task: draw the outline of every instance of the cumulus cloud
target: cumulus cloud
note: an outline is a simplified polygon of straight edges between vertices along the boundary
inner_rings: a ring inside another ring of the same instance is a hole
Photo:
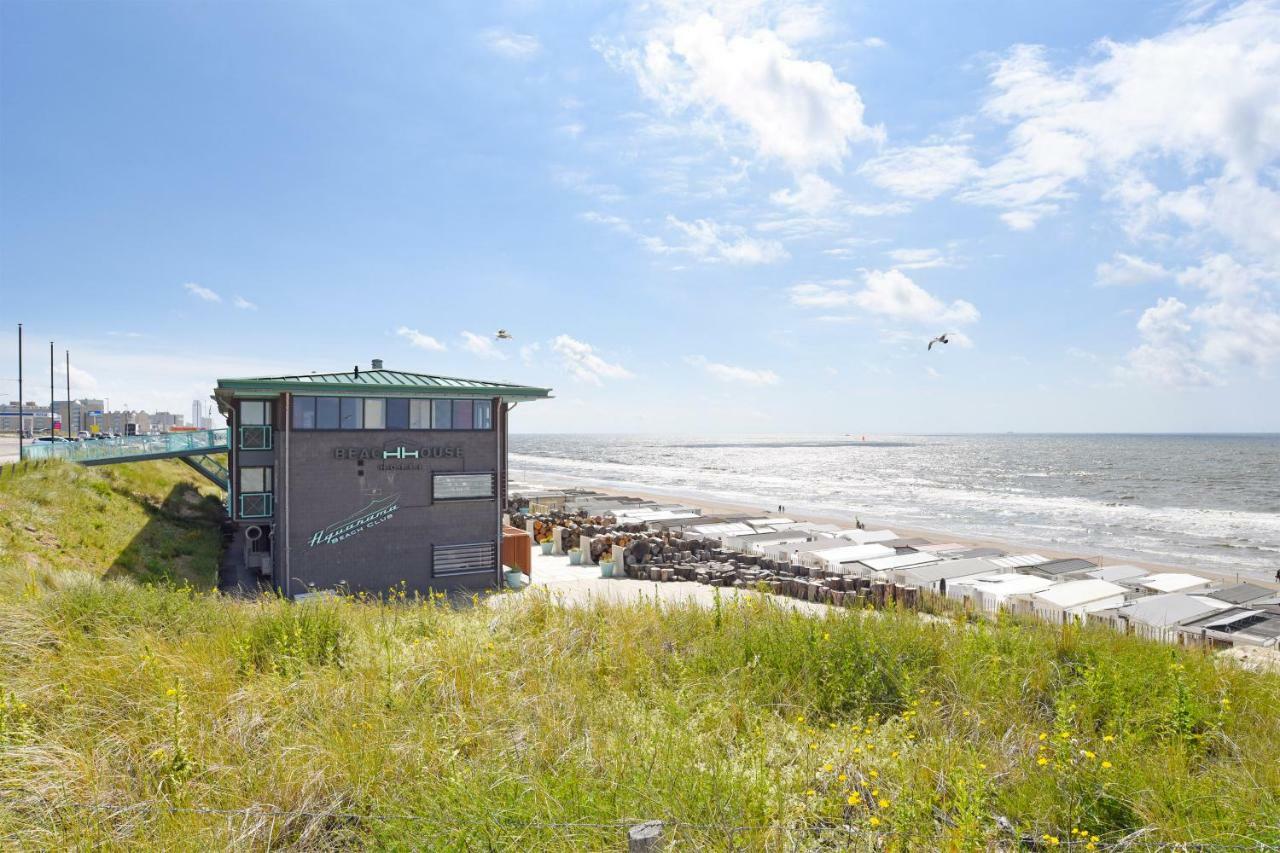
[[[552,341],[551,348],[560,358],[563,366],[578,380],[600,386],[603,379],[626,379],[634,376],[631,372],[619,364],[609,362],[596,353],[593,346],[563,333]]]
[[[1188,307],[1177,298],[1167,297],[1159,300],[1156,305],[1145,310],[1137,324],[1142,343],[1127,354],[1125,365],[1119,370],[1124,377],[1160,386],[1184,388],[1214,384],[1214,377],[1200,365],[1192,340],[1192,328],[1187,319]]]
[[[771,370],[763,369],[755,369],[713,362],[700,355],[686,357],[686,363],[699,368],[718,381],[762,386],[778,384],[780,380],[779,376]]]
[[[507,356],[497,348],[491,338],[468,331],[463,331],[461,335],[463,342],[463,350],[484,358],[499,360],[505,360]]]
[[[187,292],[204,301],[213,302],[222,302],[221,295],[212,290],[193,282],[184,283],[183,287]]]
[[[258,306],[252,302],[239,295],[235,295],[233,298],[233,304],[235,308],[243,310],[257,310]]]
[[[839,199],[841,194],[839,189],[818,175],[814,174],[805,174],[797,177],[795,190],[784,189],[771,193],[770,200],[775,204],[813,214],[821,213],[831,208]]]
[[[801,58],[783,36],[787,31],[777,20],[770,25],[721,5],[714,14],[677,12],[673,19],[651,30],[642,48],[620,48],[610,45],[598,45],[613,64],[634,74],[642,91],[669,116],[686,115],[718,127],[724,137],[742,135],[760,157],[779,161],[797,171],[810,171],[819,166],[838,167],[854,142],[883,139],[883,129],[864,122],[864,105],[856,86],[839,79],[829,63]]]
[[[885,271],[873,270],[864,271],[860,289],[854,289],[854,281],[836,280],[819,283],[803,283],[792,286],[788,291],[792,304],[803,307],[856,307],[871,315],[902,322],[948,326],[969,324],[978,321],[980,314],[976,307],[964,300],[955,300],[948,304],[918,285],[897,268]],[[847,319],[831,317],[826,319]]]
[[[1101,286],[1128,286],[1146,283],[1168,277],[1171,273],[1158,263],[1149,261],[1140,257],[1123,253],[1116,253],[1112,260],[1097,264],[1095,272],[1095,282]]]
[[[1097,45],[1100,58],[1063,69],[1053,67],[1043,46],[1017,45],[994,65],[991,78],[992,91],[984,106],[985,115],[1010,125],[1008,152],[988,167],[964,198],[1018,212],[1008,224],[1025,228],[1075,195],[1081,182],[1096,175],[1115,182],[1130,178],[1129,172],[1165,163],[1191,181],[1208,172],[1208,179],[1195,192],[1210,195],[1221,191],[1263,194],[1274,204],[1274,194],[1256,179],[1280,154],[1280,55],[1280,12],[1274,3],[1248,1],[1207,20],[1190,23],[1153,38],[1122,42],[1105,39]]]
[[[533,35],[519,33],[501,28],[492,28],[481,32],[480,37],[481,43],[493,53],[507,59],[523,61],[531,59],[539,54],[541,50],[541,44],[538,38]]]
[[[440,352],[448,349],[445,345],[434,337],[425,334],[416,329],[412,329],[405,326],[401,326],[395,330],[395,334],[403,338],[412,346],[423,350]]]

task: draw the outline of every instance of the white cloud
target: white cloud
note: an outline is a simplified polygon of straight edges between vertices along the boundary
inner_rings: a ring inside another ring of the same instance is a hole
[[[863,272],[862,289],[854,289],[854,282],[847,280],[833,280],[821,283],[800,283],[789,288],[790,301],[796,306],[829,308],[847,306],[857,307],[870,314],[897,321],[923,325],[961,325],[976,322],[981,315],[972,304],[964,300],[955,300],[948,305],[918,285],[897,268],[885,271],[870,270]],[[953,333],[963,346],[971,346],[972,342],[960,333]],[[846,321],[852,317],[828,316],[821,318],[830,321]]]
[[[202,300],[212,302],[221,302],[221,296],[215,292],[196,283],[190,282],[183,285],[184,289],[191,294]]]
[[[1097,284],[1103,286],[1126,286],[1146,283],[1168,277],[1170,273],[1159,263],[1148,261],[1140,257],[1117,252],[1111,261],[1099,263],[1096,268],[1095,279]]]
[[[979,173],[979,166],[970,154],[967,146],[960,144],[938,144],[902,148],[890,151],[865,163],[858,171],[874,184],[902,196],[921,199],[932,199],[965,183]]]
[[[703,355],[685,357],[686,363],[700,368],[710,376],[719,381],[755,385],[761,386],[778,384],[780,380],[778,375],[771,370],[763,369],[754,369],[708,361]]]
[[[1218,254],[1204,259],[1200,266],[1185,270],[1177,276],[1179,284],[1197,289],[1209,298],[1191,312],[1191,318],[1201,325],[1200,355],[1205,362],[1217,368],[1240,366],[1262,368],[1280,359],[1280,314],[1276,309],[1276,273],[1260,267],[1246,267],[1228,255]]]
[[[1214,384],[1214,377],[1200,365],[1191,338],[1192,327],[1187,321],[1187,306],[1175,297],[1161,298],[1156,305],[1145,310],[1137,324],[1142,343],[1127,354],[1126,363],[1119,371],[1122,377],[1162,386],[1183,388]]]
[[[493,28],[483,31],[480,35],[480,40],[485,47],[492,52],[507,59],[524,61],[531,59],[539,54],[541,50],[541,44],[538,38],[533,35],[519,33],[500,28]]]
[[[779,241],[752,237],[742,227],[720,224],[708,219],[698,219],[688,223],[672,215],[667,216],[665,222],[672,237],[644,234],[622,217],[590,211],[581,215],[584,220],[603,225],[634,238],[651,253],[666,255],[686,254],[704,262],[713,263],[723,261],[733,264],[749,265],[774,263],[788,258],[789,254]]]
[[[1228,191],[1274,195],[1256,179],[1280,154],[1280,57],[1280,9],[1272,2],[1244,2],[1211,18],[1181,26],[1154,38],[1125,42],[1103,39],[1097,46],[1100,58],[1065,69],[1054,68],[1042,46],[1017,45],[993,67],[992,92],[984,106],[985,115],[1010,125],[1007,153],[989,167],[961,198],[1008,209],[1010,226],[1027,228],[1074,196],[1084,180],[1098,176],[1114,183],[1132,179],[1133,170],[1148,169],[1166,182],[1208,179],[1190,187],[1196,195]],[[1239,217],[1238,208],[1229,205],[1214,218],[1217,228],[1234,230],[1222,217]],[[1251,232],[1257,222],[1236,222],[1235,227]]]
[[[810,173],[798,176],[795,190],[785,189],[779,190],[770,195],[770,200],[777,205],[796,209],[813,214],[821,213],[832,207],[839,199],[841,194],[839,189],[818,175]]]
[[[864,123],[864,105],[856,87],[839,79],[828,63],[800,58],[779,30],[724,6],[715,8],[715,14],[675,11],[675,19],[651,31],[642,50],[600,46],[609,61],[634,74],[644,94],[656,102],[667,115],[692,114],[694,122],[710,125],[724,138],[743,133],[759,157],[778,160],[799,172],[822,166],[839,167],[852,142],[883,139],[883,130]],[[795,39],[796,27],[791,27],[790,36]],[[811,24],[801,29],[813,32]]]
[[[888,254],[893,261],[896,268],[903,269],[923,269],[955,266],[954,261],[945,255],[937,249],[932,248],[910,249],[902,248],[889,251]]]
[[[428,351],[444,351],[448,348],[441,342],[432,336],[424,334],[418,330],[409,328],[404,325],[396,329],[395,334],[405,339],[411,346]]]
[[[461,335],[463,342],[463,349],[482,358],[505,360],[507,356],[496,347],[494,341],[489,337],[476,334],[470,331],[462,331]]]
[[[874,48],[883,48],[887,46],[887,42],[883,39],[879,37],[872,36],[862,39],[860,43],[863,47]]]
[[[233,298],[233,304],[237,309],[248,310],[257,310],[258,306],[254,303],[249,301],[240,295],[235,295]]]
[[[560,356],[562,364],[578,380],[596,385],[602,385],[602,379],[625,379],[634,376],[631,372],[619,364],[608,362],[596,353],[592,345],[573,338],[562,333],[551,342],[551,349]]]

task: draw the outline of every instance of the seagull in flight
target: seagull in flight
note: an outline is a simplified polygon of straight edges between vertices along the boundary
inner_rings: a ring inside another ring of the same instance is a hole
[[[948,344],[949,340],[948,335],[952,333],[944,333],[930,340],[927,346],[927,350],[931,350],[935,343]]]
[[[505,329],[499,329],[495,335],[495,339],[500,340],[509,340],[513,337],[511,333]]]

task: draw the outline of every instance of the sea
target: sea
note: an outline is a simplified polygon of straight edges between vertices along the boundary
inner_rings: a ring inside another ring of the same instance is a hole
[[[510,437],[510,476],[514,481],[556,485],[597,486],[741,503],[775,509],[781,504],[794,514],[812,513],[1050,548],[1084,556],[1103,555],[1114,561],[1132,559],[1273,580],[1280,567],[1280,434],[1176,435],[766,435],[726,438],[695,436],[527,434]]]

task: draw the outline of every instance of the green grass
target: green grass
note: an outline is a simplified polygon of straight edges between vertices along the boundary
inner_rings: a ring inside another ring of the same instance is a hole
[[[221,516],[219,491],[195,471],[175,460],[94,467],[49,462],[15,475],[0,476],[0,566],[10,572],[27,568],[33,577],[58,578],[69,572],[85,572],[102,578],[126,577],[141,581],[184,581],[204,590],[214,585],[221,548],[218,521]]]
[[[7,548],[0,573],[0,836],[8,847],[519,849],[616,849],[625,847],[625,824],[661,818],[682,849],[969,849],[1020,844],[996,823],[1003,816],[1030,845],[1097,835],[1100,847],[1142,829],[1149,844],[1280,842],[1280,679],[1102,630],[1062,631],[1010,622],[969,626],[899,614],[836,613],[817,620],[753,598],[704,609],[650,604],[566,608],[531,591],[503,607],[453,607],[442,601],[237,602],[165,583],[141,585],[125,576],[101,581],[103,557],[81,557],[61,579],[56,563],[34,567]]]

